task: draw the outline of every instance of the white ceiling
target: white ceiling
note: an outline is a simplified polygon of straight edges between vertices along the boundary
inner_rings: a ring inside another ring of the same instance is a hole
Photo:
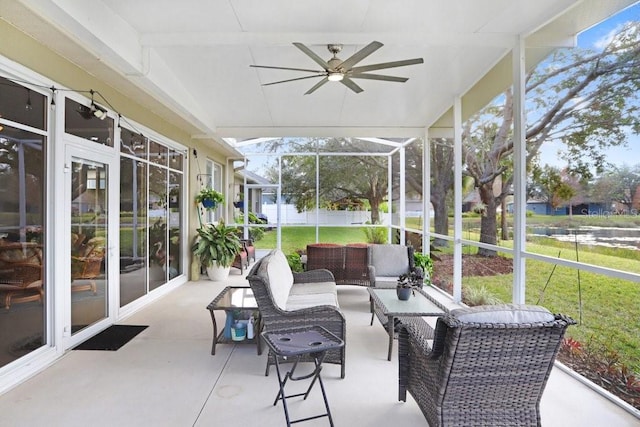
[[[195,137],[240,138],[279,136],[336,136],[401,137],[420,136],[449,111],[456,96],[462,96],[466,111],[479,107],[510,84],[510,74],[486,73],[508,60],[508,54],[520,35],[524,37],[532,63],[553,47],[571,45],[577,33],[635,2],[631,0],[326,0],[319,2],[304,0],[40,0],[0,0],[2,18],[123,92],[138,93],[143,104],[166,119],[188,129]],[[268,86],[261,84],[308,75],[300,72],[249,68],[252,64],[316,69],[317,65],[291,43],[302,42],[324,59],[332,57],[325,45],[338,42],[345,46],[339,57],[343,60],[375,39],[385,45],[357,65],[363,65],[421,57],[426,63],[376,72],[410,78],[406,83],[357,80],[364,91],[358,95],[339,83],[329,82],[310,95],[304,95],[320,78]]]

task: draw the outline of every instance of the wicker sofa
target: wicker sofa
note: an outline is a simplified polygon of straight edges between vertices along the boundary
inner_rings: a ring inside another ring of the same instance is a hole
[[[271,331],[300,326],[321,325],[346,342],[346,328],[345,317],[339,308],[335,281],[330,271],[322,269],[293,274],[283,252],[279,250],[272,250],[269,254],[256,262],[247,277],[257,302],[265,329]],[[345,377],[345,347],[326,352],[324,363],[341,364],[341,378]],[[269,367],[275,363],[274,354],[270,352],[267,363],[265,375],[268,375]],[[308,361],[314,360],[309,357]]]
[[[433,346],[429,345],[431,330],[423,319],[401,318],[399,336],[399,400],[406,401],[407,390],[414,398],[431,426],[492,426],[496,425],[541,426],[539,406],[542,395],[566,328],[576,322],[562,315],[554,315],[541,306],[509,305],[483,306],[453,310],[437,321]]]
[[[368,246],[365,244],[353,244],[343,245],[326,243],[307,244],[307,270],[326,269],[330,271],[333,275],[337,285],[351,285],[370,286],[371,282],[369,277],[368,260]]]

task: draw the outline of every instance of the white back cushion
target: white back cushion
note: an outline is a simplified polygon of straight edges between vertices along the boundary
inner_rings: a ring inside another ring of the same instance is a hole
[[[293,274],[290,268],[286,257],[281,250],[273,250],[270,254],[268,259],[264,260],[268,263],[267,268],[268,281],[273,298],[276,305],[283,310],[286,309],[289,294],[294,281]]]
[[[406,274],[409,270],[408,248],[402,245],[386,244],[375,244],[370,246],[371,256],[371,263],[375,268],[375,272],[376,276],[392,276],[397,277],[402,274]]]
[[[499,305],[489,305],[472,307],[452,310],[451,315],[455,316],[461,323],[502,323],[506,324],[531,323],[546,323],[554,320],[555,316],[544,307],[531,305],[505,304]]]

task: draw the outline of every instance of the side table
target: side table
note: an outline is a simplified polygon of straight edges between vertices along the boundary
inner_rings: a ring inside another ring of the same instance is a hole
[[[250,287],[225,287],[211,303],[206,307],[210,311],[213,327],[213,338],[211,354],[215,356],[216,343],[249,344],[255,343],[257,347],[257,354],[262,355],[262,348],[260,334],[263,327],[262,318],[258,309],[257,303]],[[248,311],[250,316],[255,312],[259,313],[254,323],[254,327],[255,335],[253,339],[246,338],[242,341],[234,341],[224,336],[224,326],[218,334],[217,324],[214,313],[215,310],[224,310],[229,316],[229,312],[237,311],[246,315]]]
[[[323,382],[320,375],[322,363],[327,350],[344,347],[345,342],[319,325],[262,332],[262,336],[270,349],[276,356],[275,363],[279,384],[279,391],[273,404],[275,406],[280,399],[282,402],[287,426],[290,427],[292,423],[307,421],[327,416],[332,427],[333,422]],[[286,399],[301,396],[306,400],[316,380],[320,386],[324,402],[326,413],[295,420],[290,420]],[[311,382],[306,392],[286,396],[284,389],[288,380],[297,381],[311,378]],[[294,376],[301,355],[312,355],[315,367],[311,373]],[[292,367],[283,377],[280,369],[279,358],[287,359],[294,358]]]

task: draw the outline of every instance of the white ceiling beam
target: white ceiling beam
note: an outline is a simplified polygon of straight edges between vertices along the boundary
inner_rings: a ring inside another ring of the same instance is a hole
[[[346,45],[364,45],[369,43],[373,40],[379,40],[386,44],[396,44],[410,46],[433,46],[448,47],[463,46],[502,47],[509,48],[513,46],[515,38],[511,35],[494,33],[477,33],[408,31],[399,33],[333,33],[320,33],[250,32],[169,32],[141,34],[140,41],[143,46],[158,47],[203,46],[229,45],[274,46],[287,46],[294,42],[301,42],[308,45],[325,45],[329,43],[340,43]]]
[[[352,137],[364,139],[369,135],[372,138],[404,138],[419,137],[424,135],[424,127],[376,127],[372,126],[352,127],[326,126],[328,127],[220,127],[216,128],[216,135],[223,138],[229,137],[238,138],[279,137]]]

